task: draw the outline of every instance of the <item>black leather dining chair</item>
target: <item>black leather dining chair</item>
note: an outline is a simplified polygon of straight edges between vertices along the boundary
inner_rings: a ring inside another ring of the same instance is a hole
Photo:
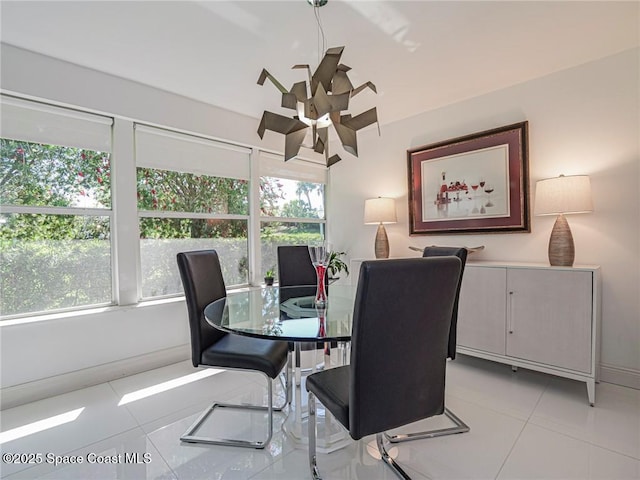
[[[297,286],[302,285],[316,285],[317,281],[316,272],[309,255],[308,246],[304,245],[286,245],[277,247],[278,282],[281,287]]]
[[[317,276],[316,271],[311,261],[307,245],[286,245],[277,247],[278,282],[280,287],[313,286],[317,285]],[[302,288],[298,289],[288,288],[289,289],[280,291],[280,301],[286,301],[286,295],[293,297],[304,295],[308,295],[309,288]],[[324,344],[319,344],[308,342],[303,342],[299,344],[301,350],[311,350],[324,348]],[[325,276],[325,285],[328,293],[328,271]],[[299,358],[296,358],[296,367],[299,367]]]
[[[217,329],[209,324],[204,317],[204,308],[211,302],[226,297],[226,289],[217,252],[213,250],[202,250],[177,253],[177,261],[186,299],[189,321],[191,344],[192,362],[194,367],[213,367],[258,372],[264,374],[267,381],[268,405],[241,405],[216,402],[201,415],[180,439],[185,442],[258,448],[264,448],[272,438],[273,428],[273,411],[282,410],[283,407],[274,407],[272,380],[276,378],[288,362],[288,342],[254,338],[230,334]],[[195,433],[216,407],[257,410],[266,410],[268,415],[268,432],[266,440],[251,441],[225,438],[221,439],[199,436]],[[287,377],[286,385],[288,389],[289,382]],[[290,398],[287,391],[286,399]]]
[[[354,307],[350,364],[316,373],[307,377],[306,388],[309,393],[309,459],[311,474],[314,479],[320,479],[316,458],[316,397],[349,432],[354,440],[376,433],[377,445],[383,460],[402,478],[410,478],[388,454],[384,445],[384,431],[444,413],[445,376],[451,318],[462,263],[455,257],[450,256],[441,258],[364,261],[361,266]]]
[[[458,306],[460,290],[468,253],[466,248],[462,247],[434,246],[426,246],[423,251],[423,258],[432,257],[451,256],[455,256],[459,258],[461,262],[461,272],[456,291],[448,340],[448,358],[454,359],[456,355]],[[393,434],[385,433],[386,438],[393,443],[463,433],[469,432],[470,428],[457,416],[449,409],[445,407],[444,415],[453,422],[453,426],[441,429],[407,433],[397,433]]]
[[[448,353],[448,357],[454,360],[456,355],[457,333],[457,323],[459,296],[467,258],[467,249],[463,247],[431,246],[426,246],[423,251],[423,257],[446,256],[456,256],[461,260],[462,270],[460,278],[458,283],[454,308],[452,315],[452,320],[449,337]]]

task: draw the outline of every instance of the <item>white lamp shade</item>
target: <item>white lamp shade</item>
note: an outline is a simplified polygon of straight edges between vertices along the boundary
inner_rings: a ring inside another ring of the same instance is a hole
[[[365,202],[364,217],[364,224],[375,224],[384,223],[382,224],[396,223],[397,221],[395,203],[395,199],[379,197],[372,199],[367,199]]]
[[[538,181],[536,185],[536,194],[534,212],[535,215],[550,215],[570,213],[584,213],[593,211],[590,179],[587,175],[567,176],[562,176]]]

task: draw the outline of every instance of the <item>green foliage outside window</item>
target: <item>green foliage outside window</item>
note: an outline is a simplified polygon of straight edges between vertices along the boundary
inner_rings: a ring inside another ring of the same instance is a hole
[[[39,213],[0,213],[0,315],[9,315],[74,307],[92,304],[109,303],[112,298],[110,227],[108,216],[74,215],[70,208],[68,215]],[[108,154],[79,148],[39,144],[0,138],[0,204],[30,207],[53,207],[107,209],[111,206],[110,181],[110,159]]]
[[[110,208],[111,203],[110,186],[110,160],[108,154],[78,148],[41,144],[5,139],[0,139],[0,204],[62,206],[90,206],[100,208]]]
[[[248,215],[248,184],[246,180],[234,179],[147,168],[137,168],[137,193],[139,210],[169,211],[174,212]],[[200,220],[165,218],[144,218],[140,223],[140,238],[194,238],[246,236],[246,228],[221,220]]]
[[[110,184],[110,160],[108,154],[78,148],[41,144],[5,139],[0,139],[0,205],[96,208],[110,208],[111,203]],[[89,227],[82,216],[29,215],[3,216],[0,222],[0,239],[5,240],[23,239],[28,240],[38,240],[47,239],[56,240],[69,239],[108,238],[108,230],[98,222]]]
[[[41,144],[0,138],[0,205],[12,206],[65,208],[65,213],[0,213],[0,315],[11,315],[109,303],[112,299],[111,244],[111,227],[108,215],[100,215],[94,209],[111,209],[111,170],[109,154],[80,148]],[[244,180],[146,168],[137,168],[138,210],[159,213],[139,218],[144,297],[177,293],[182,290],[175,268],[175,251],[193,248],[215,248],[220,250],[225,281],[230,285],[248,282],[248,223],[245,219],[191,218],[162,218],[162,212],[249,215],[249,183]],[[260,181],[260,212],[262,216],[273,217],[321,219],[324,213],[313,205],[312,197],[322,198],[324,185],[305,182],[294,182],[296,189],[291,189],[289,180],[264,177]],[[263,261],[270,266],[275,263],[275,246],[285,244],[306,244],[324,237],[320,222],[263,222],[261,230]],[[89,214],[73,209],[92,209]]]

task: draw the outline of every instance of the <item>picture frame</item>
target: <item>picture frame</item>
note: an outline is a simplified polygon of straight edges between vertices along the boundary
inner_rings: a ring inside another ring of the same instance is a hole
[[[410,235],[530,232],[528,177],[528,121],[518,123],[407,150],[409,193],[409,221]]]

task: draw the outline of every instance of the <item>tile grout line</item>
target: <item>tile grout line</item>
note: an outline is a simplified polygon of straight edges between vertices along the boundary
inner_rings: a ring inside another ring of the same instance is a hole
[[[144,433],[146,440],[150,443],[151,443],[162,459],[175,478],[177,480],[179,480],[179,477],[176,471],[175,472],[173,468],[171,465],[163,455],[161,451],[158,447],[153,441],[149,435],[150,434]]]
[[[531,423],[532,426],[536,427],[551,433],[565,437],[574,441],[583,443],[588,445],[592,447],[598,448],[617,455],[625,457],[635,461],[640,462],[640,457],[636,457],[632,455],[615,450],[614,449],[593,443],[592,441],[583,439],[564,432],[557,431],[543,425],[540,425],[535,423]]]
[[[187,410],[205,403],[209,405],[217,401],[226,401],[239,393],[242,389],[246,389],[247,385],[239,385],[225,392],[223,398],[217,400],[212,398],[210,398],[196,402],[187,404],[182,406],[177,410],[172,411],[152,420],[145,422],[139,421],[133,411],[126,405],[123,406],[132,417],[136,423],[141,428],[145,428],[143,427],[173,415]],[[116,391],[111,382],[107,382],[116,395],[116,396],[120,395]],[[250,380],[251,383],[258,384],[254,380]],[[192,413],[185,416],[195,415]],[[178,389],[184,387],[179,385]],[[205,406],[201,409],[207,408]]]
[[[280,460],[284,460],[284,458],[290,455],[295,452],[295,448],[293,450],[283,455],[279,459],[275,459],[270,462],[270,463],[250,477],[246,477],[246,480],[257,480],[261,478],[259,475],[260,475],[268,469],[272,467]]]
[[[140,429],[146,440],[148,442],[154,447],[160,457],[171,473],[175,479],[179,480],[178,476],[171,465],[163,455],[161,451],[158,447],[153,441],[150,436],[145,430],[143,426],[146,423],[141,423],[135,415],[129,408],[126,404],[124,406],[128,413],[134,420],[138,428]],[[115,389],[110,380],[108,383],[110,388],[114,391],[116,398],[120,395]],[[167,415],[160,418],[164,418],[172,414]],[[185,409],[190,407],[188,405]],[[155,421],[159,419],[153,420]]]
[[[63,452],[59,455],[70,455],[74,452],[80,451],[87,449],[104,441],[133,431],[139,429],[144,433],[134,415],[127,409],[127,414],[133,419],[136,426],[126,429],[85,445],[69,450]],[[7,478],[16,478],[19,474],[31,471],[39,468],[42,465],[34,465],[34,466],[19,470],[9,475]],[[84,388],[90,388],[97,387],[101,385],[107,384],[114,394],[115,398],[118,398],[119,394],[114,389],[110,381],[97,384]],[[56,469],[52,469],[49,473],[53,473]],[[79,389],[73,392],[77,391],[85,389]],[[47,399],[37,400],[42,401]],[[72,391],[67,393],[73,393]],[[66,393],[60,395],[66,395]],[[48,475],[48,472],[44,474]]]
[[[133,418],[137,426],[140,430],[144,436],[147,442],[151,443],[164,463],[175,478],[175,479],[179,479],[178,475],[177,475],[170,464],[164,456],[158,447],[153,441],[144,429],[143,425],[125,403],[124,407],[129,415]],[[107,382],[117,398],[119,397],[119,393],[115,389],[111,382],[112,381]]]
[[[127,406],[128,405],[123,405],[128,414],[134,421],[138,428],[142,429],[142,427],[140,423],[136,417],[133,413]],[[113,392],[116,398],[120,398],[120,394],[117,392],[112,384],[112,380],[105,383],[107,383],[109,387]],[[117,408],[121,405],[116,405]]]
[[[92,446],[97,445],[112,438],[127,434],[128,433],[140,428],[141,427],[137,426],[122,431],[106,437],[101,438],[98,440],[71,450],[66,451],[58,455],[65,456],[71,455],[76,452],[91,448]],[[6,476],[7,480],[11,480],[11,478],[16,478],[20,474],[37,469],[43,465],[42,464],[29,467],[25,469],[19,470],[11,474],[7,478]],[[49,475],[59,469],[53,469],[43,475]],[[67,464],[60,468],[66,468],[71,465]],[[40,478],[42,475],[38,475]]]
[[[539,424],[534,421],[530,421],[538,405],[537,403],[526,423],[557,435],[561,435],[567,438],[590,445],[590,446],[602,449],[614,454],[620,455],[633,460],[640,462],[640,452],[637,457],[599,444],[589,439],[587,439],[548,427],[548,426]],[[554,425],[562,426],[564,425],[549,418],[548,422]],[[545,393],[551,382],[551,378],[548,385],[545,389]],[[588,408],[598,408],[594,406]],[[542,399],[542,394],[540,400]]]
[[[180,412],[185,412],[191,408],[196,406],[200,403],[205,403],[208,405],[214,401],[212,399],[202,400],[203,401],[184,406],[176,411],[167,414],[147,422],[140,422],[133,412],[129,409],[128,405],[124,405],[127,411],[141,430],[146,440],[152,444],[169,470],[176,479],[180,478],[177,473],[163,455],[161,451],[150,436],[151,432],[147,433],[144,427],[176,414],[180,414]],[[230,399],[235,395],[239,394],[242,390],[248,387],[245,385],[239,385],[226,394]],[[109,382],[107,382],[118,398],[118,394],[115,390],[114,386]],[[256,386],[260,383],[251,378],[250,383]],[[196,412],[194,413],[190,413],[183,418],[194,415],[197,415],[201,412]],[[275,462],[271,462],[266,468],[272,465]],[[180,421],[176,419],[173,423]]]
[[[498,480],[498,479],[506,464],[522,435],[525,429],[529,423],[533,415],[540,403],[545,393],[548,389],[550,384],[550,379],[545,385],[538,398],[534,406],[528,416],[524,422],[522,427],[517,437],[514,441],[512,445],[504,459],[496,475],[494,480]]]

